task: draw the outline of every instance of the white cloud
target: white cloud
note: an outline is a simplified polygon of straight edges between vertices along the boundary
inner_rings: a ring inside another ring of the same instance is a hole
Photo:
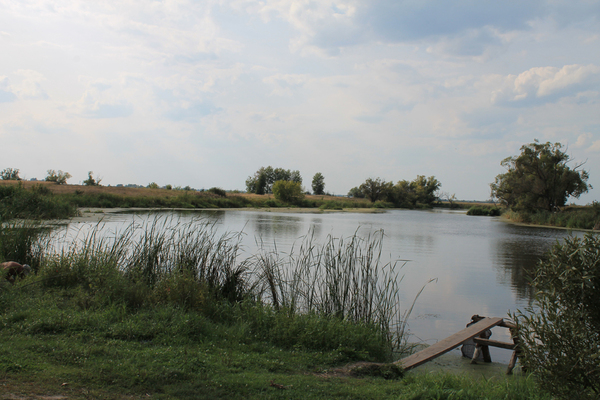
[[[553,67],[540,67],[532,68],[518,75],[510,75],[504,78],[502,87],[493,91],[491,95],[492,104],[499,104],[508,105],[513,104],[534,105],[557,101],[561,97],[574,96],[584,91],[588,91],[598,86],[600,82],[600,67],[593,65],[567,65],[561,68]]]
[[[128,99],[128,91],[124,80],[115,82],[101,81],[91,81],[87,83],[86,88],[81,98],[76,102],[70,105],[69,109],[73,112],[85,118],[124,118],[132,115],[134,111],[134,106]],[[87,78],[81,78],[83,81]]]
[[[584,66],[578,65],[567,65],[562,68],[541,81],[539,87],[537,94],[538,97],[547,96],[563,90],[568,87],[578,86],[576,85],[594,84],[598,84],[598,76],[600,73],[600,67],[593,65]]]

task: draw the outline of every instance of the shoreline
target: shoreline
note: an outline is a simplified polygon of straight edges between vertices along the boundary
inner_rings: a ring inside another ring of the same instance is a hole
[[[100,222],[104,216],[109,215],[125,213],[148,212],[165,212],[169,211],[186,212],[223,211],[270,212],[308,214],[341,213],[367,213],[371,214],[384,213],[388,210],[383,209],[369,208],[345,208],[341,210],[312,208],[296,208],[292,207],[272,208],[195,208],[140,208],[136,207],[128,208],[97,208],[84,207],[77,209],[80,215],[68,219],[52,220],[52,224],[67,224],[70,222]]]
[[[150,212],[166,212],[170,211],[183,212],[229,211],[262,212],[288,213],[291,214],[314,214],[337,213],[355,213],[374,214],[385,213],[390,210],[397,210],[395,209],[365,208],[324,209],[314,208],[284,207],[279,208],[275,207],[253,208],[249,207],[239,208],[147,208],[137,207],[125,208],[121,207],[109,208],[82,207],[78,209],[79,215],[68,219],[60,219],[44,221],[43,225],[63,225],[72,222],[100,222],[104,216],[125,213]],[[552,225],[543,225],[519,222],[514,221],[502,215],[496,218],[500,221],[518,226],[546,229],[554,229],[576,231],[591,233],[600,233],[600,230],[577,228],[564,227]]]
[[[504,216],[497,217],[504,222],[519,226],[528,227],[540,228],[565,230],[578,231],[592,233],[600,233],[600,230],[589,229],[579,228],[564,227],[552,225],[544,225],[528,223],[518,222],[514,221],[509,218]]]

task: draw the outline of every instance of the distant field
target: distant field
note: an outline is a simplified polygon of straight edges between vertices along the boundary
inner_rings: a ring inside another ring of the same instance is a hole
[[[0,185],[14,185],[22,182],[24,189],[30,189],[35,185],[41,185],[47,188],[56,194],[75,194],[76,192],[80,194],[109,194],[127,197],[171,197],[176,196],[184,192],[183,190],[177,190],[121,187],[111,186],[97,186],[75,185],[68,184],[64,185],[59,185],[52,182],[41,181],[4,181],[0,180]],[[352,199],[344,197],[329,196],[323,195],[306,195],[306,199],[311,200],[330,201],[334,201],[342,199],[346,202],[364,202],[364,199]],[[227,193],[228,198],[236,196],[246,198],[250,200],[266,199],[273,198],[272,194],[261,195],[245,193]],[[190,192],[195,193],[195,191]]]

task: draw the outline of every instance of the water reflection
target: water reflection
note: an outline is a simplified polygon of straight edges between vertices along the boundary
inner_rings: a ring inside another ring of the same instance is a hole
[[[506,223],[499,227],[500,238],[494,242],[494,267],[498,273],[497,277],[499,284],[510,286],[520,302],[526,303],[532,300],[533,295],[529,280],[535,271],[536,266],[539,262],[555,243],[570,235],[582,237],[584,233],[580,232],[558,229],[519,226]]]
[[[295,237],[300,234],[301,218],[293,215],[270,215],[254,215],[249,221],[249,227],[259,238],[275,238],[279,236],[284,237]]]

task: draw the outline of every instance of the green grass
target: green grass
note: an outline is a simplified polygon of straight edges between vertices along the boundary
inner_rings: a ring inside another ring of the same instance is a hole
[[[69,398],[79,398],[250,399],[383,399],[546,399],[531,380],[517,377],[487,381],[444,375],[403,374],[391,365],[353,369],[341,367],[358,362],[391,362],[404,347],[407,315],[396,313],[399,287],[393,265],[381,263],[381,233],[365,238],[357,236],[314,244],[310,236],[287,256],[263,251],[247,260],[237,260],[239,237],[235,234],[216,235],[210,224],[201,220],[168,228],[168,222],[159,220],[144,226],[131,226],[108,240],[96,230],[57,251],[35,232],[0,226],[0,243],[24,241],[22,248],[37,249],[36,275],[11,285],[3,280],[0,289],[0,384],[9,397],[65,395]]]
[[[15,219],[55,219],[68,218],[77,214],[76,207],[70,202],[59,196],[55,196],[51,191],[41,185],[35,186],[30,190],[25,189],[21,183],[17,185],[0,185],[0,222]]]
[[[533,380],[518,376],[507,378],[502,375],[488,380],[453,375],[408,373],[404,378],[386,379],[382,376],[335,374],[336,368],[361,360],[369,360],[367,339],[349,323],[322,321],[316,315],[304,321],[288,321],[294,331],[303,332],[305,336],[326,338],[330,336],[336,340],[336,345],[317,343],[300,339],[294,343],[279,338],[279,332],[287,330],[285,318],[277,323],[280,327],[271,330],[273,310],[256,308],[249,304],[223,304],[221,312],[212,317],[169,305],[133,310],[119,304],[88,310],[81,304],[77,290],[45,289],[29,280],[17,286],[5,288],[0,294],[0,379],[7,393],[34,392],[47,395],[65,395],[69,398],[120,398],[124,397],[170,399],[180,398],[199,399],[348,399],[550,399],[539,392]],[[319,325],[340,324],[337,330],[319,331]],[[286,387],[282,388],[271,386],[271,382]],[[257,318],[262,312],[264,319]]]
[[[593,204],[583,207],[568,207],[561,211],[553,212],[542,210],[535,212],[525,212],[507,211],[504,215],[511,220],[517,222],[539,225],[544,225],[578,229],[592,229],[600,223],[600,203],[594,202]]]

